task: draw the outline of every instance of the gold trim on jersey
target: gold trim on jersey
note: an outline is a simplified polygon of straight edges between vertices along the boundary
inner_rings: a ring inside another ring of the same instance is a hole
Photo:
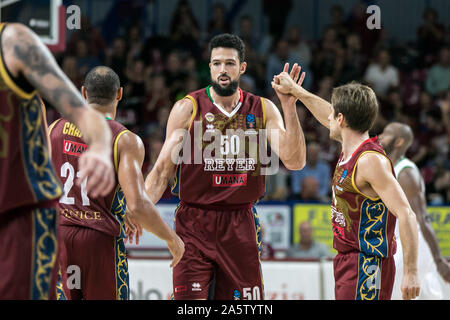
[[[262,106],[263,120],[263,126],[265,129],[266,123],[266,107],[265,102],[263,97],[260,97]]]
[[[192,114],[188,128],[188,131],[190,131],[192,125],[197,113],[198,108],[196,100],[191,96],[190,95],[186,95],[185,99],[186,98],[190,99],[193,104],[193,109]]]
[[[360,194],[365,197],[373,201],[376,201],[380,199],[380,197],[376,197],[376,198],[369,196],[360,191],[356,185],[355,180],[355,173],[357,169],[358,162],[362,155],[369,153],[376,153],[381,155],[385,157],[389,160],[389,158],[381,152],[373,150],[368,150],[363,152],[358,156],[358,157],[353,168],[353,170],[351,180],[353,188]],[[391,168],[392,170],[392,165]]]
[[[29,100],[30,99],[35,95],[37,91],[35,90],[34,90],[30,93],[25,92],[24,90],[17,85],[9,75],[4,64],[4,59],[2,50],[0,50],[0,75],[5,82],[8,87],[17,95],[21,98]],[[5,23],[1,23],[0,26],[0,34],[2,34],[3,30],[6,25]]]
[[[197,114],[198,108],[196,100],[192,96],[188,95],[184,97],[192,101],[193,107],[192,114],[190,120],[188,128],[188,135],[191,128],[195,118]],[[179,176],[177,176],[177,170],[175,170],[174,181],[174,185],[172,189],[171,187],[171,191],[176,188],[176,187],[178,183],[178,196],[181,201],[181,167],[182,163],[180,163],[179,166]]]
[[[56,120],[48,127],[48,135],[50,136],[52,131],[55,126],[62,118],[60,118]]]
[[[119,162],[118,155],[118,142],[120,138],[124,133],[129,132],[131,132],[127,129],[126,129],[122,131],[116,136],[114,143],[113,152],[114,161],[114,165],[116,173],[118,172],[118,166]]]

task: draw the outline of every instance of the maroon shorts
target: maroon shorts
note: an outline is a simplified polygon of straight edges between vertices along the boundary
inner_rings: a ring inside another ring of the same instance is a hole
[[[212,210],[193,207],[181,202],[175,213],[175,231],[185,243],[185,252],[181,260],[173,269],[173,291],[175,299],[205,299],[210,298],[222,300],[242,299],[257,300],[264,298],[262,276],[259,257],[261,239],[259,219],[255,209],[249,205],[245,208],[236,210]],[[214,278],[214,292],[209,292]]]
[[[93,229],[75,226],[59,226],[59,240],[60,244],[59,261],[60,265],[62,286],[64,293],[66,299],[73,300],[87,299],[106,300],[129,300],[128,266],[123,239],[118,237],[111,236]]]
[[[55,268],[57,244],[56,236],[57,212],[54,202],[49,202],[40,208],[17,208],[0,215],[0,299],[31,299],[46,300],[50,298],[50,289],[54,287],[55,283],[51,284]]]
[[[336,300],[390,300],[394,283],[395,269],[394,257],[383,258],[367,255],[361,252],[351,252],[344,254],[340,253],[334,258],[335,296]]]

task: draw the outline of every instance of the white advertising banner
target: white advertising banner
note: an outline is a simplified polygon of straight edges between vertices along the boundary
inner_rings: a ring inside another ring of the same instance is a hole
[[[255,205],[256,209],[260,218],[260,222],[263,226],[265,230],[265,236],[263,240],[271,243],[274,249],[288,249],[290,241],[291,224],[290,211],[290,207],[286,205]],[[143,234],[139,241],[139,245],[131,244],[127,244],[126,247],[130,249],[139,248],[147,248],[156,249],[167,248],[166,243],[151,233],[143,231]],[[174,215],[177,205],[178,204],[158,204],[156,207],[166,223],[172,228],[174,227]]]
[[[333,278],[325,277],[330,283],[321,287],[321,267],[319,262],[292,262],[262,261],[262,265],[265,299],[270,300],[317,300],[323,298],[330,299],[334,299],[333,288]],[[138,300],[147,300],[170,299],[172,292],[172,277],[169,260],[129,259],[130,298]],[[322,268],[331,270],[331,262],[326,262],[322,264]]]
[[[290,245],[291,219],[291,208],[287,205],[266,205],[258,204],[255,206],[260,220],[260,223],[264,229],[264,236],[263,241],[271,244],[274,249],[279,250],[277,249],[287,250]]]

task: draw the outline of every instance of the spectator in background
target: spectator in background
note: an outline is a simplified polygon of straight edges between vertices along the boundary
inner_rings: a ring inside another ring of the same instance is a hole
[[[230,33],[231,31],[230,19],[228,19],[227,14],[226,8],[224,3],[219,2],[214,4],[212,16],[208,24],[208,28],[207,30],[209,39],[219,34],[226,33]]]
[[[275,52],[271,53],[268,57],[267,61],[266,74],[265,78],[266,80],[266,90],[272,92],[273,90],[269,84],[272,82],[274,75],[280,74],[280,70],[282,70],[286,62],[289,62],[291,66],[296,62],[290,54],[288,41],[281,39],[276,43],[276,47]]]
[[[249,46],[255,50],[257,51],[260,44],[260,38],[253,28],[253,22],[251,16],[247,15],[245,15],[240,18],[238,35],[246,44],[246,50],[248,46]]]
[[[139,120],[141,125],[145,125],[157,122],[158,117],[157,116],[159,108],[164,107],[170,104],[170,96],[165,77],[161,74],[154,74],[148,79],[146,79],[146,91],[145,102],[143,105],[143,110],[141,110],[141,115]]]
[[[445,43],[445,25],[438,23],[438,14],[435,9],[431,8],[426,8],[423,15],[423,24],[418,27],[417,34],[418,35],[417,42],[417,46],[420,56],[421,60],[424,65],[429,65],[428,63],[433,59],[435,55]]]
[[[166,82],[169,88],[171,98],[174,99],[180,91],[184,93],[184,89],[186,77],[186,72],[182,68],[182,64],[180,55],[178,51],[173,51],[167,56],[166,63],[166,68],[164,72],[164,75],[166,79]]]
[[[287,35],[287,40],[289,47],[290,54],[292,55],[292,58],[299,62],[303,68],[309,68],[312,59],[311,54],[311,49],[309,45],[301,36],[301,31],[298,26],[294,25],[289,27]]]
[[[186,0],[181,0],[178,4],[170,22],[170,35],[172,42],[177,50],[186,50],[186,47],[193,55],[197,56],[200,54],[200,50],[198,46],[201,34],[201,31],[198,23],[189,4]]]
[[[263,224],[261,223],[260,222],[261,236],[261,244],[260,259],[264,259],[262,260],[269,259],[273,259],[274,257],[274,252],[275,252],[270,242],[266,240],[265,233],[265,229]]]
[[[361,41],[359,35],[355,33],[351,33],[346,36],[345,41],[345,45],[346,45],[342,59],[338,60],[341,65],[339,67],[340,71],[336,86],[339,85],[345,84],[352,81],[361,81],[363,76],[366,65],[366,61],[365,57],[362,52],[361,45]]]
[[[264,14],[268,17],[269,23],[269,32],[272,37],[273,42],[276,42],[283,37],[286,22],[288,19],[289,14],[293,5],[293,0],[263,0],[263,6]]]
[[[273,175],[266,175],[266,187],[265,200],[283,201],[287,199],[289,195],[290,191],[289,189],[288,182],[289,173],[283,165],[281,164],[279,169],[277,173]]]
[[[383,26],[381,26],[381,29],[371,29],[367,28],[367,20],[368,16],[366,12],[368,5],[363,1],[357,1],[353,7],[351,13],[349,17],[346,21],[346,26],[349,32],[355,32],[360,36],[362,48],[362,51],[365,56],[371,56],[374,49],[377,48],[382,36],[382,30],[384,30]]]
[[[450,88],[450,51],[448,47],[445,47],[440,50],[439,55],[439,61],[431,67],[428,73],[425,84],[428,93],[436,97],[443,96]]]
[[[287,253],[287,257],[292,258],[319,258],[326,257],[330,255],[330,251],[328,247],[324,244],[314,241],[313,236],[313,228],[309,221],[305,221],[300,223],[299,228],[300,240],[298,244],[295,244],[290,247]]]
[[[311,54],[311,49],[308,43],[301,38],[301,32],[298,26],[290,26],[288,30],[287,39],[286,38],[289,48],[289,55],[291,60],[301,63],[302,68],[302,72],[306,72],[307,76],[301,86],[308,90],[311,89],[313,81],[313,75],[311,71],[310,64],[312,59]]]
[[[90,70],[95,67],[99,65],[100,65],[100,63],[99,59],[95,56],[91,54],[90,49],[86,40],[80,39],[76,44],[76,51],[77,67],[82,78],[84,78],[84,77],[88,70]]]
[[[330,11],[331,25],[330,23],[327,27],[333,28],[336,32],[337,37],[343,44],[348,33],[347,25],[346,27],[345,23],[345,13],[343,8],[339,5],[333,5]]]
[[[399,77],[397,68],[390,63],[390,55],[387,49],[383,49],[379,51],[376,62],[371,63],[368,67],[364,76],[364,80],[371,86],[379,98],[385,97],[391,87],[397,87],[399,84]]]
[[[321,148],[319,144],[311,141],[307,146],[306,166],[301,170],[296,170],[291,173],[291,186],[294,197],[304,200],[318,200],[326,202],[329,200],[328,197],[331,171],[330,173],[330,167],[328,163],[319,159],[319,156]],[[317,184],[317,194],[315,198],[311,193],[310,190],[316,190],[312,187]],[[306,184],[308,188],[307,193],[303,192],[303,197],[306,197],[310,199],[302,199],[302,190]],[[306,178],[314,178],[312,179],[308,179],[305,184],[304,182]]]
[[[105,64],[116,72],[120,79],[124,79],[125,71],[127,63],[126,43],[124,39],[120,37],[118,37],[113,40],[112,46],[107,49],[105,53]]]
[[[62,65],[62,70],[74,84],[76,88],[80,89],[82,84],[82,76],[81,76],[77,65],[77,61],[76,57],[71,55],[68,55],[63,58]]]
[[[321,79],[326,76],[331,76],[335,82],[338,79],[341,65],[338,60],[343,58],[343,49],[341,44],[337,36],[336,31],[333,27],[329,27],[325,29],[323,38],[320,43],[314,55],[314,63],[313,70],[314,74],[317,79]]]

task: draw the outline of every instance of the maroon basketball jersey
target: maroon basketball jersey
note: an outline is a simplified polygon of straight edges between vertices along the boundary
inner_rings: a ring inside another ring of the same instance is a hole
[[[36,205],[59,198],[62,193],[61,185],[55,174],[49,155],[47,138],[42,115],[43,104],[37,92],[27,83],[29,88],[25,89],[24,84],[20,85],[9,73],[4,63],[3,53],[0,49],[0,214],[15,208]],[[0,39],[4,29],[5,24],[0,24]]]
[[[214,102],[207,87],[185,96],[193,102],[193,112],[189,129],[189,133],[185,141],[181,161],[176,170],[176,183],[172,190],[185,203],[210,207],[236,206],[247,205],[255,202],[265,194],[265,176],[261,174],[260,149],[262,143],[265,147],[265,139],[261,138],[261,129],[265,129],[265,112],[263,99],[240,89],[240,101],[230,114]]]
[[[354,252],[362,252],[368,255],[377,256],[383,258],[391,256],[395,253],[396,247],[394,236],[394,231],[396,222],[396,218],[388,209],[380,198],[372,198],[361,193],[358,189],[355,183],[355,170],[361,156],[367,153],[377,153],[387,157],[376,136],[363,142],[346,162],[341,154],[334,173],[332,184],[332,195],[331,214],[334,236],[333,246],[339,253]],[[392,174],[395,174],[392,168]]]
[[[87,150],[87,145],[82,139],[81,133],[75,125],[64,119],[58,119],[50,128],[50,136],[52,147],[52,161],[64,185],[64,193],[59,202],[59,207],[60,215],[59,224],[67,226],[77,226],[88,227],[105,233],[114,236],[124,235],[122,226],[126,207],[126,203],[125,198],[118,182],[117,172],[115,176],[116,186],[107,196],[90,199],[87,194],[85,188],[87,180],[83,181],[80,187],[75,183],[79,172],[78,161],[81,154]],[[124,126],[113,120],[107,121],[112,132],[113,140],[113,155],[116,172],[118,164],[117,146],[118,140],[122,134],[128,131]]]

